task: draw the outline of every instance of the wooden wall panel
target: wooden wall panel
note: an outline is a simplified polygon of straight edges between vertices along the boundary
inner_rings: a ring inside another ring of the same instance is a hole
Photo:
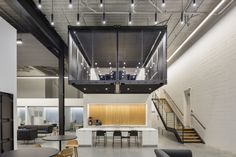
[[[146,104],[90,104],[89,107],[89,115],[91,118],[92,116],[94,120],[97,119],[101,120],[103,125],[145,125],[146,123]]]

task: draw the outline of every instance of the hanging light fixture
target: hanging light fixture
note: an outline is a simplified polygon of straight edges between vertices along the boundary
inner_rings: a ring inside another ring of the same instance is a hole
[[[184,12],[182,10],[181,15],[181,17],[180,21],[182,25],[185,23],[184,16]]]
[[[134,0],[131,0],[131,7],[134,7]]]
[[[183,1],[183,0],[182,1],[182,9],[180,21],[182,25],[185,23],[184,14]]]
[[[73,8],[72,0],[69,0],[68,8],[69,6],[69,8]]]
[[[166,3],[165,5],[165,0],[162,0],[162,7],[165,7]]]
[[[158,24],[157,17],[157,12],[155,12],[155,19],[154,24],[157,25]]]
[[[81,1],[78,0],[78,9],[77,18],[76,25],[80,25],[80,19],[79,6],[79,2]]]
[[[196,0],[193,0],[192,3],[193,7],[197,6],[196,5]]]
[[[130,11],[129,14],[129,19],[128,24],[131,25],[132,23],[132,15]]]
[[[54,26],[54,21],[53,8],[53,0],[52,1],[52,7],[51,20],[51,25]]]
[[[102,20],[102,24],[104,24],[105,26],[106,22],[105,12],[103,12]]]
[[[41,0],[38,0],[38,8],[41,9],[42,7]]]
[[[77,13],[77,20],[76,24],[79,25],[80,25],[80,15],[81,14]]]
[[[102,9],[103,5],[103,0],[100,0],[100,5],[99,5]]]

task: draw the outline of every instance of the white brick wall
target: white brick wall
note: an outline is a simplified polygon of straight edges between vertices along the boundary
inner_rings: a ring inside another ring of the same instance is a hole
[[[190,48],[184,55],[168,68],[168,84],[164,87],[179,107],[183,110],[184,98],[184,90],[191,88],[191,104],[194,113],[205,126],[206,130],[201,129],[195,122],[194,125],[204,139],[207,145],[232,152],[236,154],[236,17],[236,7],[235,7]]]

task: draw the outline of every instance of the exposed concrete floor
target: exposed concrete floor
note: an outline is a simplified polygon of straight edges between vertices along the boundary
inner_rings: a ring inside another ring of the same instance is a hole
[[[118,142],[113,149],[111,142],[112,141],[108,141],[108,143],[106,147],[104,147],[102,143],[100,144],[96,147],[78,147],[79,157],[155,157],[154,150],[158,147],[138,147],[134,145],[134,144],[129,147],[124,143],[122,149],[119,144]],[[191,149],[193,153],[193,157],[236,157],[236,154],[233,154],[215,149],[203,144],[182,144],[178,143],[173,135],[164,131],[164,135],[160,134],[159,137],[159,143],[158,148],[171,149]],[[45,147],[51,147],[58,148],[58,142],[46,142],[39,138],[35,142],[41,144]],[[35,145],[33,144],[22,144],[22,142],[18,142],[18,148],[27,148],[32,147]]]

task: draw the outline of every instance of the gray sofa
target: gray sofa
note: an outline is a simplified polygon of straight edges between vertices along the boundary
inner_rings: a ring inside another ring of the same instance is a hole
[[[155,149],[154,151],[156,155],[156,157],[192,157],[192,153],[191,150],[182,150],[166,149]]]
[[[27,141],[34,140],[38,137],[37,134],[37,129],[18,129],[17,132],[17,140]]]
[[[19,126],[18,129],[36,129],[39,135],[40,134],[49,134],[53,132],[53,127],[55,126],[51,125],[21,125],[23,126]]]

